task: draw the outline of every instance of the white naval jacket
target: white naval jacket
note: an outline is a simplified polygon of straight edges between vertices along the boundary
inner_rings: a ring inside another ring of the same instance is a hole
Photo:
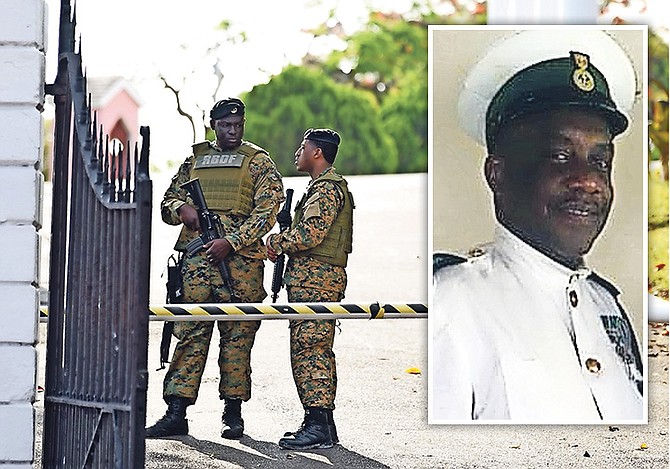
[[[507,419],[512,423],[570,423],[643,421],[642,368],[637,342],[626,314],[617,300],[618,290],[585,267],[574,271],[554,261],[498,225],[495,242],[463,263],[442,268],[435,273],[432,310],[431,413],[431,423],[443,423],[455,420],[490,420]]]

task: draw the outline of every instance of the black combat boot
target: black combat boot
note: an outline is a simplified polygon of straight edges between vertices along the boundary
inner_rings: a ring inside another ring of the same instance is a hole
[[[333,409],[325,409],[327,415],[331,440],[333,444],[337,444],[339,443],[339,439],[337,434],[337,430],[335,424],[333,416]]]
[[[331,440],[333,444],[339,444],[339,439],[337,434],[337,430],[334,422],[333,415],[333,409],[323,409],[327,414],[329,425],[329,429]],[[303,430],[305,425],[305,419],[296,432],[285,432],[284,437],[289,437],[294,436]],[[305,416],[307,415],[307,411],[305,411]]]
[[[279,440],[279,446],[284,449],[295,450],[318,449],[323,449],[332,448],[335,443],[331,437],[329,421],[329,409],[312,407],[305,408],[305,419],[298,431]]]
[[[168,396],[166,400],[168,408],[164,416],[160,419],[152,426],[146,429],[146,438],[154,438],[184,435],[188,435],[188,423],[186,417],[186,410],[191,401],[187,398],[174,396]]]
[[[224,401],[224,409],[222,417],[222,422],[223,424],[220,437],[228,439],[238,439],[242,437],[244,429],[244,422],[241,416],[241,399],[226,399]]]

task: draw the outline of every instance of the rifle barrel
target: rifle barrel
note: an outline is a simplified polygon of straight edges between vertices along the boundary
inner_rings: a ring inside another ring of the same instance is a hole
[[[283,274],[285,263],[285,255],[281,253],[276,260],[273,273],[272,288],[272,303],[276,302],[280,290],[283,284]],[[292,199],[294,191],[293,189],[286,189],[286,201],[281,211],[289,214],[290,215]],[[280,232],[287,231],[290,227],[290,223],[286,224],[280,222]]]

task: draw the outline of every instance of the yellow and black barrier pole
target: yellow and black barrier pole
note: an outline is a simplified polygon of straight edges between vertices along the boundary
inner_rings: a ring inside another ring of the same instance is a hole
[[[240,304],[183,304],[149,305],[150,321],[212,321],[216,320],[241,321],[248,321],[272,319],[300,320],[319,319],[387,319],[426,318],[428,312],[426,304],[418,303],[394,304],[382,304],[378,303],[366,304],[320,303],[294,303],[281,305],[262,303],[244,303]],[[48,321],[48,311],[47,307],[40,307],[40,321]]]

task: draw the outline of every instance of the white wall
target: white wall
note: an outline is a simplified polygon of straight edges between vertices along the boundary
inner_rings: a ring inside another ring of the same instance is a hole
[[[31,468],[33,460],[35,419],[33,406],[36,382],[36,351],[38,316],[38,295],[35,285],[39,284],[39,267],[38,232],[41,222],[41,210],[40,201],[43,181],[40,169],[42,133],[42,119],[40,110],[44,101],[43,89],[45,56],[44,0],[3,0],[0,21],[0,244],[0,353],[0,461],[0,468]]]
[[[596,0],[489,0],[487,4],[488,24],[595,24],[599,11],[599,4]]]

